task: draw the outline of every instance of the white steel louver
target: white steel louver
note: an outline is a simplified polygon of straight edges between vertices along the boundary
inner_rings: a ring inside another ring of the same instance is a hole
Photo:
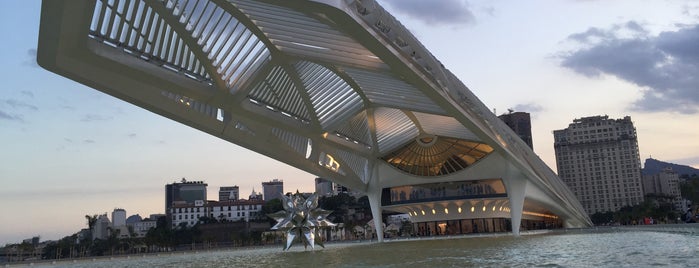
[[[289,146],[296,152],[300,155],[304,156],[308,154],[307,150],[309,150],[308,145],[310,140],[306,137],[301,136],[291,132],[276,128],[272,128],[272,133],[281,140]]]
[[[279,50],[302,58],[335,63],[342,65],[355,65],[376,68],[388,68],[385,64],[375,55],[346,34],[339,31],[333,27],[303,13],[287,8],[269,4],[262,1],[236,0],[231,0],[231,3],[241,10],[263,31],[266,36]],[[300,35],[304,35],[304,39],[296,38]]]
[[[371,139],[371,131],[367,117],[367,111],[362,111],[351,119],[347,121],[347,123],[340,126],[335,130],[335,134],[338,135],[342,138],[349,139],[350,141],[360,143],[365,146],[373,147],[373,143]]]
[[[305,61],[294,64],[296,68],[313,105],[321,127],[325,129],[330,125],[350,118],[363,109],[363,102],[361,98],[350,85],[334,72],[321,65]]]
[[[368,160],[365,158],[357,155],[351,152],[346,151],[342,150],[337,150],[336,152],[338,157],[347,165],[348,165],[353,172],[364,182],[366,183],[369,177],[368,170],[369,170],[368,165]]]
[[[263,42],[241,22],[223,8],[212,1],[192,0],[167,0],[165,6],[177,18],[179,23],[184,24],[186,29],[202,48],[216,69],[220,76],[232,93],[236,91],[261,68],[264,64],[270,60],[270,52]]]
[[[467,140],[478,140],[478,137],[471,131],[462,125],[457,123],[457,121],[452,117],[417,112],[413,112],[413,114],[417,120],[419,125],[424,129],[429,130],[429,134],[457,138]]]
[[[90,26],[90,37],[103,42],[110,46],[123,49],[124,52],[176,72],[181,72],[188,77],[197,80],[209,80],[210,76],[207,72],[205,66],[183,39],[162,17],[143,1],[97,1]]]
[[[409,117],[399,110],[387,108],[377,108],[374,112],[374,118],[376,126],[376,137],[379,151],[382,153],[387,153],[413,139],[419,135],[419,131]]]
[[[262,104],[272,106],[284,113],[288,113],[289,115],[298,117],[306,121],[310,121],[310,115],[296,86],[291,78],[282,66],[274,66],[263,79],[253,86],[248,95],[248,97]]]
[[[202,102],[200,102],[192,98],[173,93],[168,91],[161,91],[161,95],[168,98],[174,102],[179,104],[183,106],[196,111],[211,118],[216,118],[218,115],[218,109],[212,106]]]
[[[413,86],[400,79],[395,78],[392,74],[378,71],[371,71],[354,68],[343,68],[344,72],[348,74],[359,86],[364,94],[371,102],[379,105],[402,109],[403,108],[422,111],[439,114],[445,114],[444,110],[437,105],[423,93]]]

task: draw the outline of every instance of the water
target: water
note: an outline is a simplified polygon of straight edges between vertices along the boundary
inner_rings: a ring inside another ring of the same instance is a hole
[[[267,247],[263,248],[181,253],[124,257],[61,263],[48,266],[63,267],[309,267],[503,267],[699,267],[699,236],[694,235],[643,231],[614,231],[606,230],[568,233],[553,233],[516,237],[508,236],[486,237],[465,237],[449,239],[430,239],[403,241],[395,241],[384,243],[352,243],[330,244],[324,249],[318,248],[314,251],[306,250],[296,245],[287,252],[282,252],[281,247]]]

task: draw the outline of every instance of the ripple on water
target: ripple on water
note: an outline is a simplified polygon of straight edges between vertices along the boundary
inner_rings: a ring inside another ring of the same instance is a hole
[[[470,237],[454,239],[438,239],[394,242],[378,244],[360,243],[348,243],[328,244],[326,249],[318,248],[313,251],[295,247],[284,253],[279,247],[226,250],[192,253],[182,253],[151,255],[127,258],[102,259],[45,265],[49,267],[263,267],[330,267],[334,268],[351,267],[541,267],[639,267],[658,266],[681,267],[699,267],[699,237],[690,235],[644,232],[591,231],[587,233],[534,235],[518,237]]]

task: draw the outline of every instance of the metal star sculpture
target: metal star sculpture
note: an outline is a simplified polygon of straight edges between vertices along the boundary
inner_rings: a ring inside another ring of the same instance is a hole
[[[285,231],[287,232],[287,241],[284,250],[288,250],[296,239],[300,240],[306,249],[310,245],[314,250],[314,243],[324,247],[323,243],[319,240],[315,240],[315,236],[319,236],[318,230],[323,227],[330,227],[336,225],[325,218],[333,211],[317,208],[318,204],[318,196],[315,192],[308,199],[304,198],[298,191],[290,196],[282,195],[282,203],[284,210],[267,215],[278,222],[270,229]]]

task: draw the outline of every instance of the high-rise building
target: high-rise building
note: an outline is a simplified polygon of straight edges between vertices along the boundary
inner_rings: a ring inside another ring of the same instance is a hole
[[[115,227],[120,226],[124,226],[126,223],[126,211],[123,209],[119,208],[115,208],[112,213],[112,226]]]
[[[513,112],[511,109],[508,114],[503,114],[498,117],[518,135],[529,147],[533,149],[533,143],[531,129],[531,125],[530,114],[525,112]]]
[[[273,179],[272,181],[266,182],[262,182],[263,191],[263,197],[265,201],[268,201],[276,198],[281,199],[281,197],[284,193],[283,186],[283,180]]]
[[[643,202],[643,192],[641,182],[641,167],[636,130],[629,116],[619,119],[610,119],[606,116],[593,116],[576,119],[565,129],[554,131],[556,162],[559,176],[574,193],[588,214],[593,214],[597,212],[616,211],[625,206],[631,206]]]
[[[679,175],[670,168],[664,168],[660,173],[654,174],[647,174],[643,175],[643,186],[645,194],[650,194],[665,195],[670,196],[674,198],[681,198],[679,183]]]
[[[219,201],[230,201],[228,200],[234,201],[239,199],[239,187],[237,186],[221,186],[219,190]]]
[[[179,182],[174,182],[171,184],[167,184],[165,188],[165,209],[168,221],[172,220],[170,213],[170,209],[175,203],[180,204],[194,204],[196,200],[207,201],[207,184],[201,181],[188,181],[184,178]]]
[[[106,213],[99,215],[92,228],[92,236],[93,240],[96,239],[106,239],[109,235],[109,228],[111,224],[111,222],[108,217]]]
[[[654,194],[658,197],[664,197],[672,199],[673,208],[681,213],[685,213],[688,205],[688,200],[684,199],[681,195],[679,174],[670,167],[666,167],[661,171],[655,174],[644,174],[642,175],[644,194]]]
[[[366,194],[357,191],[353,191],[345,186],[342,185],[323,178],[315,178],[315,191],[321,196],[331,196],[341,194],[339,193],[348,194],[356,197],[360,197]]]
[[[333,186],[333,182],[329,180],[322,178],[316,178],[315,181],[315,192],[320,196],[329,196],[333,195],[334,191]]]

